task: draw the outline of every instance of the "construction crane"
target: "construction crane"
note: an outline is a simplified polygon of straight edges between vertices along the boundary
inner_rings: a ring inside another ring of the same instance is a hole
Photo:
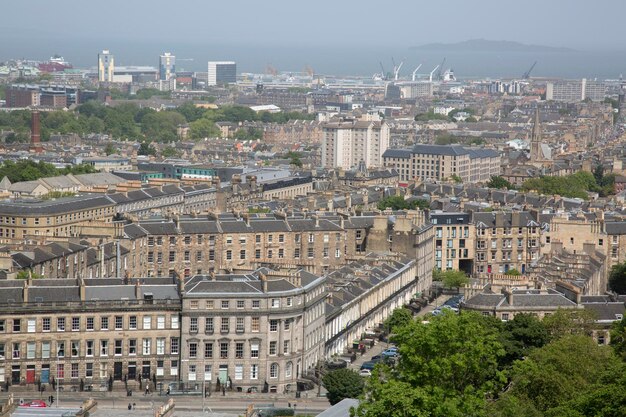
[[[386,73],[384,67],[382,63],[382,61],[379,61],[380,66],[381,70],[381,78],[384,80],[388,79],[387,78]]]
[[[529,69],[523,74],[522,79],[524,79],[525,80],[530,78],[530,75],[535,66],[536,66],[537,62],[536,60]]]
[[[412,73],[412,81],[416,81],[416,75],[417,71],[421,68],[422,64],[419,64],[417,68],[415,68],[415,69]]]

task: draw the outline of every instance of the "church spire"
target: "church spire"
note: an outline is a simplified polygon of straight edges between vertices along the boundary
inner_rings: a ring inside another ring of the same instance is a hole
[[[537,106],[535,114],[535,119],[533,124],[531,133],[530,154],[530,160],[533,162],[539,161],[543,159],[541,153],[541,137],[542,139],[540,120],[539,112],[539,108]]]

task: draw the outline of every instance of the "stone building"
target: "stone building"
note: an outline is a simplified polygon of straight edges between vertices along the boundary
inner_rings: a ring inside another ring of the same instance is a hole
[[[435,268],[442,270],[459,270],[471,274],[473,270],[473,261],[475,257],[475,228],[471,221],[469,213],[459,212],[444,212],[430,211],[430,221],[435,229]]]
[[[17,384],[51,383],[53,379],[63,385],[72,386],[78,390],[80,386],[106,390],[110,381],[119,388],[125,387],[124,380],[135,390],[140,386],[133,381],[140,378],[162,380],[177,377],[180,357],[180,298],[177,285],[170,280],[153,280],[147,285],[138,280],[123,281],[118,279],[41,279],[37,280],[2,280],[0,295],[0,332],[5,335],[0,340],[0,372],[0,383]]]
[[[186,282],[183,294],[182,327],[183,365],[181,369],[182,382],[202,381],[211,384],[216,384],[244,392],[261,392],[264,388],[273,393],[283,393],[296,391],[298,378],[315,367],[324,354],[325,277],[319,277],[304,271],[299,271],[287,276],[281,276],[263,268],[252,273],[224,275],[214,274],[193,277]]]

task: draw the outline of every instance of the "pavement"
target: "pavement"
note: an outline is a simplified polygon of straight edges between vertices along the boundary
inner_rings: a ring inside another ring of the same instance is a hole
[[[17,407],[16,411],[10,416],[15,417],[42,417],[40,416],[49,417],[62,417],[64,413],[72,412],[74,416],[79,410],[79,407],[73,408],[57,408],[53,407],[47,408],[37,408],[21,407]]]

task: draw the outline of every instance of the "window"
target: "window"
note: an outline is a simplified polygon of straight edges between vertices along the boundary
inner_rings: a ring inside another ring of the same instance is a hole
[[[288,354],[290,351],[290,341],[288,340],[284,340],[283,345],[283,352],[284,354]]]
[[[92,378],[93,376],[93,363],[89,362],[87,364],[86,362],[85,374],[86,378]]]
[[[213,317],[206,317],[205,320],[205,332],[210,334],[214,332],[214,321]]]
[[[287,306],[290,307],[293,305],[293,302],[291,297],[288,297],[286,300]]]
[[[313,258],[314,256],[314,249],[313,247],[309,247],[307,251],[307,257],[309,258]]]
[[[502,321],[508,321],[509,319],[509,313],[502,313],[502,317],[501,315]]]
[[[243,333],[245,328],[244,322],[244,318],[242,317],[237,317],[236,320],[236,332]]]
[[[253,358],[259,358],[259,343],[257,342],[252,342],[250,346],[250,357]]]
[[[149,338],[145,338],[144,340],[143,338],[143,343],[142,354],[145,355],[150,355],[151,353],[151,339]]]
[[[204,358],[208,359],[212,359],[213,357],[213,343],[211,342],[206,342],[204,346]]]
[[[100,343],[100,356],[108,356],[108,340],[101,340]]]
[[[253,309],[257,309],[260,308],[260,300],[253,300],[252,303],[252,307]]]
[[[202,252],[200,251],[196,251],[196,261],[202,261]]]
[[[27,332],[30,333],[34,333],[36,330],[36,319],[32,318],[27,320]]]
[[[245,303],[244,300],[237,300],[237,309],[243,309],[245,307]]]
[[[196,366],[195,364],[191,364],[189,365],[188,380],[191,381],[196,381]]]
[[[260,259],[261,257],[261,250],[259,249],[255,249],[255,259]]]
[[[295,259],[299,259],[300,257],[300,248],[295,248],[294,251],[294,257]]]
[[[229,301],[227,300],[222,300],[221,303],[221,308],[224,309],[228,309],[229,307]]]
[[[65,331],[65,318],[63,317],[59,318],[57,318],[57,331]],[[14,322],[14,327],[15,325],[15,320]],[[14,330],[15,332],[15,329]]]
[[[87,317],[86,322],[86,330],[89,331],[93,331],[94,329],[94,317]]]
[[[1,320],[0,321],[0,332],[4,332],[6,331],[5,320],[3,319]]]
[[[221,342],[220,345],[220,359],[227,359],[228,357],[228,347],[229,343],[227,342]]]
[[[205,365],[204,368],[204,380],[207,381],[211,381],[212,379],[212,369],[211,365]]]
[[[235,357],[239,359],[243,358],[244,348],[244,343],[242,342],[236,342],[235,347],[236,345],[235,352]]]
[[[159,355],[164,355],[165,353],[165,338],[157,338],[156,341],[156,354]]]
[[[292,370],[293,366],[292,362],[288,362],[286,365],[285,372],[285,376],[286,378],[290,378],[292,375]]]
[[[101,317],[101,330],[108,330],[109,321],[108,317]]]
[[[121,316],[115,316],[115,330],[122,330],[123,328],[123,317]]]
[[[27,345],[27,353],[26,358],[29,359],[33,359],[35,358],[36,344],[35,342],[28,342]]]
[[[279,369],[278,364],[274,363],[270,366],[270,378],[277,378],[278,376]]]
[[[277,342],[275,341],[270,341],[269,348],[269,355],[276,355],[277,353]]]
[[[174,355],[179,353],[179,338],[177,337],[172,337],[170,340],[170,353]]]
[[[274,308],[279,308],[280,306],[280,299],[276,298],[272,298],[274,299],[271,299],[271,307]]]
[[[20,357],[20,343],[13,343],[12,354],[12,358],[15,359],[19,359]]]
[[[286,331],[290,330],[291,319],[286,319],[284,322],[284,330]]]
[[[129,319],[129,329],[134,330],[138,329],[137,328],[137,317],[135,316],[130,316]]]
[[[191,343],[189,343],[189,357],[192,358],[196,358],[197,356],[197,343],[193,342]]]
[[[276,332],[278,329],[278,320],[273,319],[271,320],[270,321],[270,332]]]
[[[77,363],[72,363],[71,366],[71,378],[78,378],[79,376],[79,364]]]
[[[171,328],[174,329],[178,329],[179,327],[179,319],[178,315],[172,315],[171,318]]]
[[[221,327],[220,329],[222,333],[228,333],[229,331],[229,318],[227,317],[222,317],[221,320]]]
[[[121,356],[122,354],[122,340],[115,340],[114,343],[114,355],[117,356]]]
[[[80,329],[80,317],[72,317],[72,331],[79,331]]]
[[[169,262],[175,262],[176,256],[176,252],[174,251],[169,251],[169,255],[168,258]]]
[[[226,260],[232,260],[232,250],[228,249],[230,250],[226,250]]]
[[[191,317],[190,320],[190,324],[189,331],[192,333],[197,333],[198,331],[198,318],[196,317]]]
[[[48,359],[50,358],[51,350],[51,342],[47,341],[43,341],[42,344],[42,358],[44,359]],[[4,344],[2,344],[2,352],[0,352],[0,357],[4,358]]]
[[[246,258],[246,250],[242,249],[241,251],[240,249],[240,260],[245,260]]]
[[[144,316],[143,319],[143,329],[146,330],[150,330],[151,328],[151,316]]]
[[[235,380],[242,380],[243,378],[243,365],[235,365]]]
[[[254,364],[252,364],[250,368],[250,379],[254,380],[258,379],[258,365]]]
[[[137,353],[137,339],[129,339],[129,355],[136,355]]]

